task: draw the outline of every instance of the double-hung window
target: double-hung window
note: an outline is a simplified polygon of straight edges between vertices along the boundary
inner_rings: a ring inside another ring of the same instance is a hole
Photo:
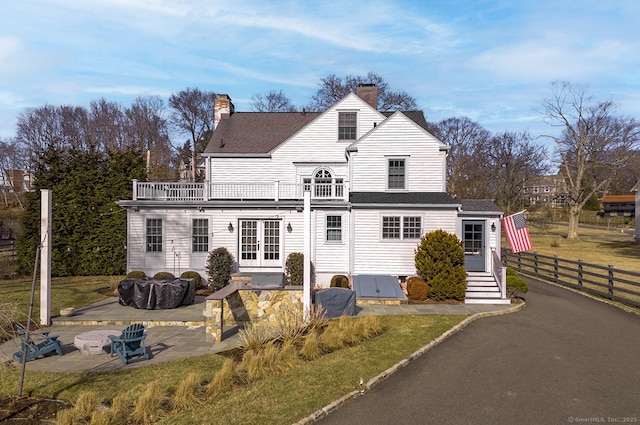
[[[418,216],[382,216],[382,239],[419,239],[422,235],[422,217]]]
[[[357,137],[357,112],[339,112],[338,121],[338,140],[355,140]]]
[[[163,241],[162,218],[146,218],[146,252],[151,253],[159,253],[163,252]]]
[[[205,218],[192,219],[192,253],[205,253],[209,251],[209,238],[208,234],[209,220]]]
[[[388,189],[406,189],[406,160],[402,158],[393,158],[388,160],[388,183],[387,185]]]
[[[326,218],[326,241],[331,242],[335,242],[342,241],[342,216],[338,215],[328,215]]]

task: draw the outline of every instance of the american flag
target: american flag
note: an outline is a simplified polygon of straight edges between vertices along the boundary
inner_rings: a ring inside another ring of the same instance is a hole
[[[513,253],[516,253],[528,250],[532,248],[531,240],[529,235],[525,218],[524,211],[503,218],[502,222],[506,237]]]

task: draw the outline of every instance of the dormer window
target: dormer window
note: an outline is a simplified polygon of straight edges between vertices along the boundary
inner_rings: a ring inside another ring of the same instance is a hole
[[[339,112],[338,139],[339,140],[356,140],[357,136],[357,116],[356,112]]]

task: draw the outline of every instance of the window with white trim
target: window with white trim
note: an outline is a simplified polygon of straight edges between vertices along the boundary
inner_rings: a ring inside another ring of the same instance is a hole
[[[355,140],[357,137],[357,112],[339,112],[338,121],[338,140]]]
[[[422,234],[422,217],[418,216],[403,216],[403,239],[417,239],[421,238]]]
[[[382,239],[400,239],[401,235],[401,222],[400,217],[396,216],[385,216],[382,220]]]
[[[195,219],[192,219],[192,252],[197,253],[204,253],[209,251],[209,220],[205,218],[199,218]]]
[[[326,242],[335,242],[342,241],[342,215],[327,215],[326,218]]]
[[[388,160],[388,183],[387,185],[388,189],[406,189],[405,179],[406,181],[406,160],[401,158],[392,158]]]
[[[159,253],[163,252],[163,241],[162,218],[147,218],[145,231],[146,237],[146,252],[151,253]]]
[[[382,216],[382,239],[396,239],[400,240],[409,239],[418,239],[422,237],[422,217],[418,216]]]

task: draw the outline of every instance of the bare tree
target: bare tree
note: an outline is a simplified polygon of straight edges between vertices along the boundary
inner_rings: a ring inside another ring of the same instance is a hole
[[[132,106],[126,109],[125,113],[127,120],[127,137],[132,148],[136,150],[147,154],[147,172],[149,180],[175,180],[177,167],[176,156],[173,151],[169,135],[169,124],[165,116],[165,105],[162,99],[156,96],[136,98]]]
[[[318,91],[313,95],[310,103],[307,109],[314,111],[324,111],[351,92],[354,92],[359,84],[375,84],[378,89],[378,105],[377,109],[384,112],[394,110],[413,110],[417,109],[417,104],[415,99],[403,91],[392,91],[382,77],[373,72],[369,72],[366,76],[358,76],[348,75],[344,79],[333,74],[321,79]]]
[[[495,202],[507,213],[513,213],[524,207],[523,187],[532,180],[548,172],[548,165],[546,148],[533,142],[531,136],[526,132],[510,132],[506,131],[493,136],[490,140],[485,153],[488,160],[488,166],[486,172],[492,177],[490,187],[495,197]]]
[[[466,117],[451,117],[429,127],[435,136],[450,147],[447,163],[447,191],[454,196],[462,198],[488,198],[489,184],[488,186],[485,158],[483,154],[487,147],[491,134],[479,124]]]
[[[197,154],[204,151],[214,129],[215,113],[214,107],[217,96],[214,92],[204,92],[196,88],[188,88],[181,91],[176,94],[172,94],[169,100],[169,105],[173,109],[170,120],[176,130],[188,135],[192,143],[193,147],[191,158],[191,166],[192,180],[196,182],[196,160]]]
[[[272,90],[265,94],[255,94],[252,96],[251,107],[254,112],[296,112],[296,109],[289,98],[285,96],[282,90],[278,91]]]
[[[105,150],[120,150],[128,145],[126,135],[126,117],[124,112],[119,104],[115,102],[111,102],[101,98],[101,99],[92,101],[89,106],[90,136],[93,144],[100,147]]]
[[[638,148],[640,141],[640,124],[633,119],[615,115],[615,105],[612,101],[595,102],[584,86],[573,85],[568,82],[554,82],[551,86],[551,95],[542,101],[545,118],[549,124],[562,129],[560,136],[545,135],[556,142],[560,158],[561,168],[560,172],[565,178],[568,191],[569,224],[567,239],[578,239],[579,219],[582,208],[594,195],[600,194],[607,190],[612,180],[617,173],[630,159]]]

